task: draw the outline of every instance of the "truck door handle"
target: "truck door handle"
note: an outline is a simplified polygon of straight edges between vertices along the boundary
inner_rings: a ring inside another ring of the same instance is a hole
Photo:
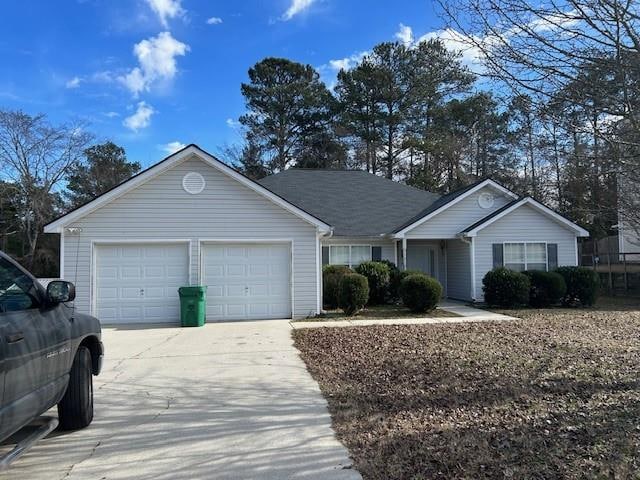
[[[18,342],[24,339],[24,335],[21,331],[16,333],[12,334],[6,336],[7,343],[9,343],[9,344]]]

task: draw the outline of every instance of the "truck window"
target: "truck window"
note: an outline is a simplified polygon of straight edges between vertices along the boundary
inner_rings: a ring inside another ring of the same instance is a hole
[[[4,258],[0,258],[0,313],[25,310],[36,306],[35,287],[32,280],[13,264]]]

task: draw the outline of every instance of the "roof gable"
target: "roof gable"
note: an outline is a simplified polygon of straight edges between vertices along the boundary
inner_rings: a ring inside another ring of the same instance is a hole
[[[514,199],[519,198],[515,193],[491,179],[484,179],[471,184],[459,190],[450,193],[442,197],[425,209],[419,212],[413,217],[399,226],[394,231],[396,237],[401,238],[408,232],[421,225],[435,216],[444,212],[452,206],[456,204],[478,191],[487,187],[499,192],[508,197]]]
[[[141,172],[87,203],[58,218],[46,225],[44,229],[45,233],[60,233],[63,227],[95,211],[114,200],[190,158],[196,156],[207,164],[234,180],[242,184],[286,210],[320,229],[326,232],[331,231],[331,226],[325,222],[295,205],[225,164],[196,145],[191,144],[145,170]]]
[[[522,197],[507,204],[466,228],[460,233],[464,236],[471,237],[476,236],[478,232],[517,209],[523,206],[528,205],[540,213],[552,219],[557,223],[567,228],[575,231],[578,236],[589,237],[589,232],[575,223],[571,221],[562,215],[543,204],[530,197]]]

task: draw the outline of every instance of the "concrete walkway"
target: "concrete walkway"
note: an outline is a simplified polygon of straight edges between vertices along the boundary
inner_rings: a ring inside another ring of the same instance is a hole
[[[306,479],[349,480],[362,478],[351,466],[347,450],[335,438],[326,402],[293,346],[288,321],[269,321],[208,324],[202,328],[184,329],[178,328],[104,329],[106,356],[104,373],[95,379],[95,420],[89,428],[72,433],[55,433],[40,443],[10,468],[0,479],[92,479],[172,480],[177,479]]]
[[[367,320],[354,318],[349,320],[329,321],[294,321],[290,322],[292,329],[332,327],[342,327],[376,325],[428,324],[444,323],[484,322],[489,321],[508,321],[517,320],[517,318],[480,309],[469,306],[461,302],[447,301],[442,301],[437,308],[459,315],[458,317],[427,317],[405,318],[375,319],[371,319]]]

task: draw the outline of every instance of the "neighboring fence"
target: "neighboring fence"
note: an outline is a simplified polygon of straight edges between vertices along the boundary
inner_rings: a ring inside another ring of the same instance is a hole
[[[610,253],[595,252],[597,253],[581,253],[579,257],[581,266],[592,268],[599,274],[602,287],[612,294],[620,293],[627,294],[636,294],[640,295],[640,252],[618,253],[620,252]]]

